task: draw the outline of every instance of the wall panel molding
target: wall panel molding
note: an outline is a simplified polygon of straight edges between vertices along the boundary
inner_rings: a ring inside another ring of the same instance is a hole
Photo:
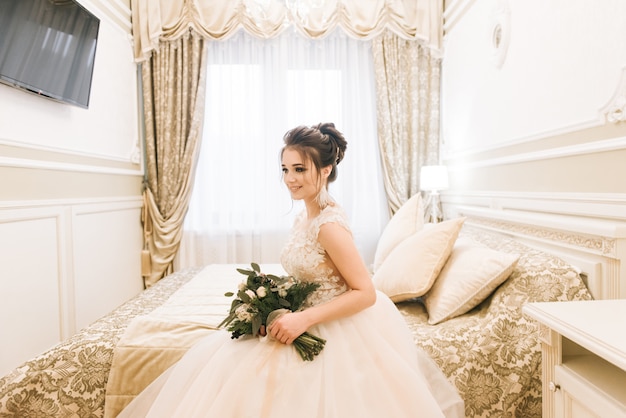
[[[110,168],[122,165],[132,167],[126,170],[132,175],[138,172],[143,173],[143,152],[137,138],[126,156],[111,155],[81,151],[67,148],[42,145],[0,138],[0,147],[4,146],[15,151],[13,156],[9,157],[8,155],[0,156],[0,166],[39,168],[46,165],[48,169],[61,169],[65,171],[74,171],[108,173],[114,173]],[[73,161],[68,161],[65,169],[61,164],[63,159]],[[57,156],[56,161],[52,157]]]
[[[557,147],[536,151],[520,153],[504,157],[486,159],[474,162],[466,163],[456,163],[454,166],[450,167],[450,171],[461,171],[476,168],[489,167],[526,162],[560,158],[626,149],[626,137],[619,137],[610,139],[593,141],[580,144]],[[470,154],[475,154],[488,151],[485,149],[480,150],[476,150],[471,153],[464,153],[462,156],[467,156]],[[496,149],[501,150],[506,149],[505,145],[491,148],[492,151]],[[461,155],[456,156],[461,157]]]
[[[143,289],[140,265],[143,236],[141,225],[141,212],[143,201],[140,196],[85,199],[62,199],[31,201],[0,201],[0,287],[6,300],[0,307],[0,325],[3,329],[3,346],[0,350],[0,376],[24,361],[64,339],[68,338],[82,328],[137,294]]]
[[[122,175],[137,176],[143,176],[143,168],[132,169],[111,167],[87,164],[81,164],[66,162],[60,162],[19,158],[6,157],[0,156],[0,166],[5,167],[39,169],[60,171],[89,173]]]
[[[582,131],[601,131],[619,124],[622,131],[626,122],[626,85],[624,79],[626,54],[621,46],[624,42],[626,2],[610,0],[602,7],[596,7],[584,0],[572,0],[564,10],[558,3],[538,0],[515,2],[507,0],[455,0],[446,3],[446,18],[454,22],[454,30],[446,32],[442,74],[442,121],[443,155],[449,160],[514,146],[527,147],[548,138],[576,136]],[[508,1],[510,5],[510,42],[504,63],[493,64],[494,40],[506,38],[496,36],[498,23],[494,16],[498,4]]]
[[[573,216],[600,219],[605,219],[613,221],[626,221],[626,194],[616,193],[560,193],[528,192],[515,192],[479,191],[471,192],[450,191],[440,193],[445,211],[446,207],[469,206],[499,211],[503,213],[520,211],[532,213],[557,214],[561,216]]]
[[[0,285],[3,301],[0,305],[0,327],[2,331],[3,345],[0,349],[0,375],[4,375],[19,362],[46,349],[63,338],[69,324],[67,320],[68,310],[61,304],[66,301],[66,295],[61,286],[66,282],[65,267],[67,257],[59,235],[64,229],[64,210],[56,205],[42,208],[0,211]]]
[[[84,198],[64,199],[32,200],[14,200],[0,201],[0,222],[4,216],[8,216],[8,210],[15,209],[20,209],[20,212],[28,213],[30,211],[34,211],[40,208],[52,208],[53,211],[57,207],[88,207],[92,205],[99,207],[115,206],[132,207],[142,207],[143,201],[141,196],[121,196],[117,197]]]
[[[598,109],[596,116],[592,117],[587,120],[581,120],[576,123],[560,127],[552,130],[534,133],[530,135],[520,137],[488,146],[474,147],[470,149],[445,153],[445,159],[451,159],[467,157],[483,153],[505,149],[509,147],[532,142],[546,138],[562,135],[566,135],[587,129],[596,128],[600,127],[608,123],[617,125],[626,122],[626,66],[621,71],[621,77],[612,96],[603,106]],[[616,142],[623,141],[623,138],[617,138]]]
[[[72,268],[74,275],[74,304],[76,320],[76,330],[80,329],[101,317],[138,293],[143,289],[140,267],[140,255],[143,244],[143,238],[141,224],[141,213],[142,203],[129,201],[122,201],[94,204],[85,204],[72,206],[71,221],[73,226],[71,238],[74,246]]]

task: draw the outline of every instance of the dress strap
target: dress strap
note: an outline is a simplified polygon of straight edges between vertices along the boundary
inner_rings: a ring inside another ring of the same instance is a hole
[[[339,205],[335,204],[334,205],[330,205],[324,208],[320,214],[313,220],[313,225],[312,225],[315,236],[317,236],[322,225],[328,223],[337,223],[343,227],[352,234],[346,214],[344,210]]]

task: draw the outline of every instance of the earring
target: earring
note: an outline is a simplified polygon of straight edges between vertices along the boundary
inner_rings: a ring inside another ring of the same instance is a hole
[[[316,200],[321,209],[323,209],[329,205],[333,200],[328,191],[326,187],[322,187],[316,198]]]

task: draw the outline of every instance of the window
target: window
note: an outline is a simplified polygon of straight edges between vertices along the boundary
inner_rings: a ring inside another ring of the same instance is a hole
[[[339,166],[338,180],[330,186],[330,193],[347,211],[358,246],[366,262],[371,262],[378,237],[388,218],[384,194],[376,134],[375,94],[370,46],[368,42],[354,40],[339,31],[322,40],[305,39],[294,32],[287,32],[273,40],[256,39],[242,31],[229,40],[212,42],[208,49],[206,104],[203,137],[190,206],[184,225],[184,234],[177,263],[177,268],[212,263],[276,263],[294,217],[302,207],[301,202],[292,202],[282,182],[279,156],[283,136],[287,130],[302,124],[308,125],[332,121],[348,140],[347,156]]]

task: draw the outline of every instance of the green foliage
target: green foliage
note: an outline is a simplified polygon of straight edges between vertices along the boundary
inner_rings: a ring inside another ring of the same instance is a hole
[[[237,271],[246,277],[245,281],[241,284],[231,304],[229,315],[220,323],[219,327],[226,326],[227,330],[231,332],[231,338],[236,339],[244,335],[258,336],[262,326],[268,326],[267,320],[270,313],[279,309],[287,309],[294,312],[300,309],[309,295],[320,286],[316,283],[297,281],[293,276],[279,276],[262,273],[259,264],[251,263],[251,270],[237,268]],[[305,332],[293,342],[300,356],[305,360],[312,360],[323,348],[325,340]],[[226,292],[225,296],[230,297],[234,296],[235,292]]]

